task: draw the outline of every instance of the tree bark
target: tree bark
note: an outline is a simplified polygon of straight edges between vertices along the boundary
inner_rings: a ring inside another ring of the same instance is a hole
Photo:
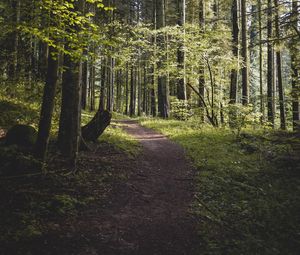
[[[88,81],[88,64],[87,60],[85,61],[84,61],[82,69],[83,69],[82,80],[83,78],[82,85],[82,98],[81,102],[82,108],[83,109],[85,110],[87,105],[87,97]]]
[[[134,76],[134,72],[133,67],[131,67],[130,72],[130,99],[129,112],[130,116],[134,116],[135,114],[135,96],[136,98],[135,90],[134,85],[135,87]]]
[[[51,123],[53,112],[55,99],[55,95],[58,82],[58,60],[57,51],[53,47],[49,47],[48,65],[47,69],[46,82],[44,88],[42,104],[40,117],[38,129],[38,133],[37,140],[35,146],[35,155],[39,158],[44,161],[46,157],[48,146],[51,127]],[[57,54],[54,58],[53,54]]]
[[[72,167],[76,168],[77,157],[78,153],[79,145],[81,134],[81,125],[80,127],[81,119],[81,84],[82,78],[81,79],[82,72],[81,74],[81,61],[75,61],[68,55],[64,55],[64,66],[65,70],[63,74],[62,81],[62,99],[60,119],[59,124],[58,141],[58,145],[61,152],[64,156],[68,158],[70,163]]]
[[[203,99],[205,96],[205,75],[204,60],[202,59],[200,59],[199,70],[199,92]],[[203,34],[204,34],[205,30],[205,1],[203,0],[199,0],[199,23],[200,33]],[[204,106],[202,102],[203,101],[199,99],[198,102],[201,112],[201,116],[200,117],[202,122],[204,122],[205,117],[204,112]]]
[[[263,0],[258,0],[258,14],[259,32],[259,79],[260,97],[260,111],[262,115],[261,118],[261,122],[262,124],[265,120],[265,102],[263,84],[263,58],[262,39],[262,11],[261,7],[262,3],[260,2]]]
[[[276,53],[276,62],[277,72],[278,92],[279,96],[280,114],[280,126],[282,130],[286,130],[286,123],[285,104],[284,93],[282,77],[282,71],[281,62],[282,64],[281,55],[281,50],[277,48]],[[276,37],[279,41],[280,37],[279,18],[279,12],[278,8],[279,8],[278,4],[278,0],[274,0],[275,12],[275,27]]]
[[[246,4],[246,0],[241,0],[241,26],[242,42],[242,46],[241,55],[243,59],[242,76],[242,104],[246,106],[249,102],[249,82],[248,75],[249,71],[248,54],[247,33],[247,25]]]
[[[292,94],[292,106],[293,118],[292,116],[293,122],[293,130],[297,132],[300,132],[300,106],[299,102],[300,92],[300,83],[299,70],[300,66],[299,53],[297,47],[298,44],[299,46],[299,40],[295,39],[291,41],[290,49],[291,59],[291,68],[292,72],[291,72]],[[291,22],[294,27],[295,27],[299,35],[299,29],[297,25],[299,21],[299,17],[298,4],[297,0],[293,0],[292,5],[292,9]]]
[[[169,116],[169,108],[168,93],[167,82],[167,78],[165,74],[159,74],[158,77],[158,112],[160,117],[164,118],[168,118]],[[165,27],[165,5],[164,0],[156,0],[156,13],[157,29],[159,29]],[[164,35],[160,34],[157,38],[158,47],[163,51],[165,50]],[[158,66],[157,64],[158,69],[162,69],[165,58],[165,56],[161,56],[163,57],[158,61]]]
[[[267,97],[268,119],[268,123],[269,121],[274,129],[274,110],[273,99],[274,101],[273,94],[273,61],[274,63],[273,54],[273,46],[271,40],[273,35],[272,22],[272,0],[268,0],[267,19],[267,35],[268,39],[267,48]]]
[[[180,38],[179,41],[180,39],[179,45],[177,51],[177,60],[178,72],[180,76],[181,77],[177,79],[177,98],[181,100],[185,100],[187,99],[186,88],[185,67],[185,61],[184,42],[184,38]],[[177,0],[178,17],[178,21],[177,23],[180,28],[182,31],[183,36],[185,36],[185,30],[184,25],[185,27],[186,13],[186,1],[184,0]]]
[[[94,117],[93,118],[87,125],[83,126],[81,130],[82,138],[85,141],[96,141],[110,123],[112,115],[111,114],[109,111],[106,111],[98,110]]]
[[[233,54],[236,59],[238,58],[239,33],[238,18],[238,0],[232,0],[232,6],[231,10],[232,20],[232,50]],[[230,99],[229,104],[233,104],[237,103],[237,87],[238,73],[237,68],[235,68],[231,70],[231,74],[230,93]]]

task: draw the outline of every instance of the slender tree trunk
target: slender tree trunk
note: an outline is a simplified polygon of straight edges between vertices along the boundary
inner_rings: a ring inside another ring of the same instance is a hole
[[[232,20],[232,50],[233,54],[236,59],[238,58],[239,33],[238,18],[238,0],[232,0],[232,6],[231,10]],[[237,68],[235,68],[231,70],[231,74],[230,93],[230,99],[229,104],[233,104],[237,103],[237,89],[238,73]]]
[[[292,94],[292,112],[293,126],[293,130],[297,132],[300,132],[300,106],[299,102],[300,92],[300,77],[299,73],[300,65],[299,54],[298,50],[297,45],[299,45],[299,41],[297,39],[293,39],[290,44],[291,64],[291,72]],[[292,5],[292,9],[291,22],[298,32],[299,35],[299,29],[297,25],[299,21],[299,15],[298,4],[297,0],[293,0]]]
[[[120,70],[119,69],[116,73],[116,84],[117,88],[116,103],[116,111],[119,112],[123,112],[121,111],[122,99],[121,101],[122,97],[122,89],[121,85],[122,79],[122,71]]]
[[[141,74],[141,70],[140,61],[138,61],[137,74],[137,84],[138,92],[137,90],[138,94],[138,116],[141,116],[142,110],[142,87]]]
[[[135,114],[135,96],[136,96],[134,92],[135,92],[134,85],[135,85],[134,78],[135,80],[134,75],[133,65],[130,70],[130,99],[129,112],[130,116],[134,116]]]
[[[258,14],[259,32],[259,79],[260,97],[260,111],[262,115],[261,119],[261,123],[263,123],[265,120],[265,102],[263,86],[263,58],[262,39],[262,16],[261,1],[263,0],[258,0]]]
[[[273,33],[272,24],[272,0],[268,0],[267,19],[267,36],[268,40],[267,47],[267,66],[268,64],[267,71],[267,95],[268,101],[267,99],[268,111],[268,120],[274,128],[274,116],[273,95],[273,61],[274,63],[273,56],[273,46],[271,41]]]
[[[246,0],[241,0],[241,25],[242,43],[242,47],[241,54],[243,58],[242,77],[242,104],[246,106],[249,102],[249,82],[248,75],[249,71],[248,54],[247,35],[247,25],[246,6]]]
[[[142,99],[143,103],[142,111],[147,114],[148,110],[147,112],[148,99],[147,101],[148,95],[147,80],[147,76],[146,65],[144,65],[143,72],[143,101]]]
[[[177,51],[177,61],[178,69],[180,76],[177,81],[177,95],[178,99],[185,100],[187,99],[186,90],[185,66],[185,61],[184,42],[184,38],[180,38],[180,42]],[[186,17],[186,1],[184,0],[177,0],[178,18],[178,23],[179,27],[181,27],[183,34],[182,32],[183,37],[185,33],[185,27],[184,29]]]
[[[93,59],[90,64],[90,73],[89,77],[90,97],[90,101],[89,105],[90,107],[90,111],[94,111],[95,109],[95,66],[94,59]]]
[[[101,82],[99,104],[99,109],[100,111],[104,111],[105,101],[105,91],[106,81],[107,67],[106,69],[107,62],[105,57],[104,56],[101,62]]]
[[[276,51],[276,61],[277,73],[278,91],[279,95],[280,115],[280,125],[281,129],[285,130],[286,128],[286,123],[285,106],[284,93],[282,77],[282,71],[281,62],[282,64],[281,55],[281,50],[279,49],[277,50]],[[279,18],[279,12],[278,8],[279,8],[278,4],[278,0],[274,0],[275,10],[275,25],[276,37],[279,41],[280,37]]]
[[[107,110],[112,111],[114,108],[114,91],[115,75],[115,60],[113,57],[111,60],[111,64],[110,81],[110,96],[111,94],[110,101],[110,108]]]
[[[82,108],[83,109],[85,110],[87,105],[87,97],[88,81],[88,62],[86,61],[84,61],[82,69],[83,69],[82,79],[83,77],[82,86],[82,98],[81,102]]]
[[[199,92],[203,99],[205,96],[205,71],[204,60],[202,59],[200,60],[199,73]],[[200,33],[203,34],[204,34],[205,30],[205,0],[199,0],[199,21]],[[201,115],[200,117],[202,122],[204,122],[205,116],[204,111],[204,107],[203,103],[201,99],[199,99],[198,102],[198,104],[201,110]]]
[[[159,116],[164,118],[168,118],[169,114],[169,108],[168,93],[167,82],[167,78],[165,74],[159,74],[158,77],[158,108]],[[165,5],[164,0],[156,0],[156,12],[157,28],[159,29],[165,27]],[[158,47],[163,51],[165,50],[164,35],[160,34],[157,38]],[[165,56],[162,56],[158,63],[158,69],[162,69],[165,58]]]
[[[129,111],[128,109],[129,105],[129,75],[128,64],[126,64],[126,74],[125,89],[125,115],[128,115]]]
[[[49,50],[48,63],[46,79],[46,82],[44,87],[43,98],[39,123],[37,140],[35,146],[35,155],[39,158],[44,161],[46,157],[51,127],[51,123],[53,112],[55,100],[55,95],[58,82],[58,58],[56,50],[52,47],[50,47]],[[56,54],[56,60],[53,55],[53,54]]]

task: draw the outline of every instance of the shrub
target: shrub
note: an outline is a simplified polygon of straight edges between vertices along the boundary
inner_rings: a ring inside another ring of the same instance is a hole
[[[181,120],[187,120],[193,115],[192,112],[191,107],[188,102],[189,101],[185,100],[173,99],[171,103],[171,116],[176,119]]]

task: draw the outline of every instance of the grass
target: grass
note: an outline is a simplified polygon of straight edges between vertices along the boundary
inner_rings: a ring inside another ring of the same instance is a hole
[[[176,142],[182,145],[188,155],[192,160],[197,169],[195,179],[196,196],[193,206],[193,212],[199,221],[199,233],[205,254],[297,254],[300,248],[299,235],[300,219],[299,215],[300,205],[299,159],[294,149],[300,140],[287,133],[279,133],[248,130],[246,134],[237,139],[235,135],[229,130],[224,128],[216,129],[202,125],[196,120],[185,121],[150,119],[140,119],[140,124],[154,129],[166,135]]]
[[[140,149],[140,147],[138,141],[134,139],[131,135],[127,134],[122,128],[122,124],[113,121],[111,125],[107,128],[103,134],[99,139],[100,142],[106,142],[112,144],[117,148],[124,152],[129,156],[134,157],[139,153]]]

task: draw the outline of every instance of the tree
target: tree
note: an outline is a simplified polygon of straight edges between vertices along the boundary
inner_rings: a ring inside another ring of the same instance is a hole
[[[239,35],[238,16],[238,1],[236,0],[232,0],[231,14],[232,16],[232,50],[234,57],[238,58],[239,39]],[[231,71],[231,75],[230,92],[230,104],[235,104],[237,101],[237,89],[238,73],[237,68],[233,68]]]
[[[177,59],[179,72],[179,76],[180,76],[177,81],[177,95],[178,99],[185,100],[187,99],[186,91],[186,87],[185,66],[185,60],[184,43],[184,39],[183,37],[183,42],[180,42],[177,51]],[[177,0],[178,18],[178,25],[184,35],[185,27],[184,29],[186,17],[186,1],[184,0]]]
[[[274,106],[273,102],[274,98],[273,93],[273,84],[274,80],[273,73],[273,65],[274,61],[273,56],[273,46],[272,42],[273,32],[273,27],[272,16],[273,18],[272,11],[273,11],[272,0],[268,0],[267,17],[267,41],[268,39],[267,46],[267,100],[268,116],[268,120],[274,128],[275,123],[274,112]]]
[[[205,96],[205,67],[203,57],[199,60],[200,64],[199,73],[199,93],[203,99]],[[205,1],[203,0],[199,0],[199,22],[200,34],[204,35],[205,31]],[[204,105],[202,100],[200,98],[198,101],[199,106],[201,109],[201,121],[204,122]]]
[[[55,101],[55,95],[58,82],[58,68],[59,64],[57,51],[53,47],[49,47],[48,61],[48,65],[45,85],[44,88],[42,104],[40,117],[38,129],[38,134],[36,143],[35,148],[35,155],[44,161],[46,156],[49,140],[53,110]]]
[[[300,128],[300,110],[299,97],[300,93],[299,74],[299,54],[297,48],[298,43],[299,45],[299,40],[296,38],[291,40],[290,44],[291,64],[291,72],[292,94],[292,114],[293,126],[293,130],[299,132]],[[299,29],[297,25],[299,21],[299,15],[298,4],[297,0],[293,0],[292,3],[292,8],[291,21],[290,21],[299,36]]]
[[[285,130],[286,128],[286,124],[285,107],[285,103],[283,86],[282,69],[282,64],[281,51],[280,49],[276,49],[276,61],[277,75],[278,91],[279,95],[280,115],[280,125],[281,129]],[[274,0],[275,14],[275,31],[277,40],[280,40],[280,36],[279,19],[279,9],[278,0]]]
[[[164,118],[168,118],[169,116],[169,104],[167,82],[167,78],[165,74],[166,73],[159,73],[158,76],[158,112],[160,116]],[[156,0],[156,13],[157,29],[161,29],[161,28],[165,27],[165,4],[164,0]],[[165,51],[164,37],[163,33],[159,33],[158,37],[157,38],[157,42],[159,49],[163,52]],[[164,52],[159,60],[157,65],[158,69],[162,69],[164,64],[165,56]]]
[[[241,55],[243,59],[242,76],[242,101],[243,105],[247,105],[249,101],[249,82],[248,75],[249,71],[248,54],[247,32],[247,21],[246,8],[247,8],[246,4],[246,0],[241,0],[241,38],[242,36],[241,42],[242,46]]]

